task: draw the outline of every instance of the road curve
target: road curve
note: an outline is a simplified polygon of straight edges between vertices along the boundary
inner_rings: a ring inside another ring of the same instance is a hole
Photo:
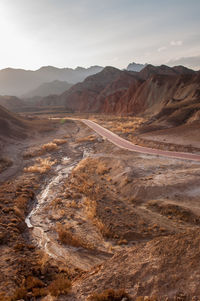
[[[127,150],[145,154],[162,156],[167,157],[171,157],[171,158],[188,160],[195,161],[199,161],[200,163],[200,155],[196,154],[180,152],[168,151],[166,151],[158,149],[154,149],[146,147],[136,145],[122,138],[110,131],[96,123],[90,120],[82,119],[82,122],[92,129],[96,132],[103,137],[107,139],[112,143],[116,145],[121,148],[127,149]]]

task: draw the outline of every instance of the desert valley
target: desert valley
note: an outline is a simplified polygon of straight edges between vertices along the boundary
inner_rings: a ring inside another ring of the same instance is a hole
[[[59,0],[0,0],[0,301],[200,301],[200,34],[200,0],[100,0]]]
[[[180,300],[200,300],[200,269],[199,264],[200,232],[200,134],[200,72],[181,66],[175,67],[134,64],[123,70],[112,67],[95,66],[90,68],[62,69],[51,67],[44,67],[36,71],[8,69],[0,70],[0,164],[0,301],[28,300],[41,300],[45,301],[64,300],[100,300],[147,300]]]

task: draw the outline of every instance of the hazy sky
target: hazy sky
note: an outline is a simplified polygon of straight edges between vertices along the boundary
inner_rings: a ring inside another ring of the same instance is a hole
[[[0,0],[0,69],[8,67],[35,69],[45,65],[53,65],[59,67],[72,67],[81,66],[85,67],[98,64],[103,66],[112,65],[122,69],[131,62],[159,64],[163,63],[176,64],[183,64],[200,70],[200,0]]]

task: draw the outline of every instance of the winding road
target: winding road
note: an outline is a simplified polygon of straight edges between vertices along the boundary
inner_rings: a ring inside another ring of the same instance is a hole
[[[146,147],[136,145],[120,137],[112,132],[108,130],[96,123],[90,120],[86,120],[84,119],[81,121],[96,132],[103,137],[107,139],[112,143],[121,148],[140,153],[144,154],[155,155],[173,158],[177,159],[181,159],[195,161],[199,161],[200,163],[200,155],[196,154],[180,152],[168,151],[166,151],[158,149],[154,149]]]

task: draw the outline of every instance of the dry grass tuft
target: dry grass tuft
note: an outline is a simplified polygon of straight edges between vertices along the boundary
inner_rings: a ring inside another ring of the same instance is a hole
[[[24,172],[37,173],[43,174],[50,170],[52,166],[56,163],[56,160],[54,160],[52,161],[50,157],[46,158],[37,158],[36,161],[35,165],[34,165],[24,168]]]
[[[52,281],[50,285],[49,284],[48,289],[51,295],[56,297],[63,294],[65,295],[70,292],[71,288],[71,283],[69,279],[63,274],[59,274],[56,278],[56,279]]]
[[[80,138],[79,138],[75,141],[79,143],[84,142],[92,142],[96,140],[98,138],[94,135],[89,135],[91,136],[88,136]]]
[[[54,138],[53,143],[57,145],[62,145],[68,142],[64,139],[55,139]]]
[[[32,158],[34,157],[41,156],[49,152],[51,152],[59,149],[59,145],[61,145],[67,142],[65,139],[54,139],[53,141],[42,145],[42,146],[34,148],[31,148],[26,151],[23,156],[25,160],[26,159]]]
[[[51,143],[44,144],[41,148],[44,152],[48,152],[51,151],[59,149],[58,148],[57,144],[53,142],[49,142]]]
[[[0,293],[0,301],[11,301],[11,297],[6,296],[5,293],[1,292]]]
[[[75,247],[82,247],[88,249],[93,249],[93,245],[90,244],[86,242],[83,238],[79,237],[76,235],[71,233],[71,232],[67,226],[65,225],[58,224],[56,230],[57,234],[58,232],[58,237],[61,242],[62,243],[66,245],[72,246]]]
[[[65,206],[68,208],[72,208],[77,209],[81,208],[81,204],[76,202],[75,200],[71,200],[67,202]]]
[[[92,222],[99,230],[104,237],[110,237],[110,231],[106,226],[97,216],[97,204],[95,200],[90,200],[90,199],[86,197],[84,201],[85,209],[87,217],[92,221]]]
[[[126,138],[131,141],[133,136],[134,136],[135,131],[146,121],[146,119],[139,117],[127,117],[111,116],[103,117],[96,116],[96,118],[93,118],[93,120],[111,131],[112,131],[121,136]]]
[[[28,292],[27,289],[23,286],[19,287],[15,290],[15,291],[13,295],[10,299],[10,301],[13,300],[11,301],[18,300],[22,300],[20,299],[24,300],[24,299],[27,295]]]
[[[85,158],[74,168],[72,174],[74,174],[76,176],[81,175],[81,179],[82,178],[84,179],[80,182],[88,182],[89,184],[88,178],[88,174],[93,174],[97,176],[101,176],[107,174],[110,170],[106,164],[98,159],[94,158]],[[87,179],[87,181],[84,180]],[[93,186],[93,183],[92,184]]]
[[[44,282],[37,278],[38,277],[28,276],[28,278],[26,280],[26,288],[30,290],[30,289],[38,287],[37,288],[45,287],[43,286],[45,286]]]
[[[108,289],[103,292],[98,294],[99,293],[94,293],[87,298],[88,301],[121,301],[124,297],[126,301],[130,300],[130,299],[128,295],[125,291],[124,289],[120,289],[116,290],[112,289]]]
[[[62,207],[63,207],[63,202],[61,198],[56,198],[52,200],[50,204],[50,207],[52,207],[56,209]]]

